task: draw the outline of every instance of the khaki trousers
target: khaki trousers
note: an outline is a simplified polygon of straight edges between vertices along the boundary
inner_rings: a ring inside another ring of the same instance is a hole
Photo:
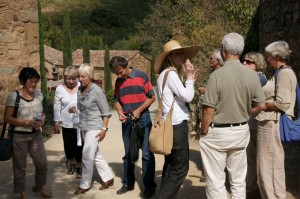
[[[249,142],[250,135],[249,128],[248,124],[239,126],[222,128],[209,128],[208,134],[205,136],[200,138],[200,150],[205,173],[206,183],[206,194],[208,199],[223,199],[227,198],[227,192],[225,186],[225,174],[224,170],[226,166],[229,176],[229,180],[231,187],[231,199],[244,199],[246,196],[246,185],[245,178],[246,180],[247,167],[246,148]]]
[[[42,186],[46,185],[47,171],[47,158],[43,140],[42,134],[39,130],[37,133],[31,134],[24,134],[14,133],[13,142],[13,154],[12,159],[13,163],[14,183],[14,192],[18,193],[26,191],[26,178],[27,156],[28,152],[31,157],[34,165],[36,169],[35,174],[35,185]]]
[[[258,183],[261,195],[263,199],[285,199],[286,197],[285,177],[284,160],[284,150],[280,139],[279,126],[279,122],[275,121],[258,121],[258,132],[257,149],[258,179]]]

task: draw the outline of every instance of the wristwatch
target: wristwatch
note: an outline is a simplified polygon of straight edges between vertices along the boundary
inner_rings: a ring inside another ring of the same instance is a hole
[[[105,127],[102,127],[102,131],[103,129],[106,133],[107,132],[109,128]]]

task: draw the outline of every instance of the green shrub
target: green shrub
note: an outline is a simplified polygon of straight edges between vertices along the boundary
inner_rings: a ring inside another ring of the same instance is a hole
[[[43,134],[46,139],[50,137],[52,133],[53,129],[53,107],[54,101],[55,91],[48,91],[46,95],[44,97],[44,113],[46,118],[45,119],[45,125],[43,127]]]
[[[106,96],[108,103],[110,107],[110,108],[114,108],[114,91],[115,90],[111,89],[106,92]]]

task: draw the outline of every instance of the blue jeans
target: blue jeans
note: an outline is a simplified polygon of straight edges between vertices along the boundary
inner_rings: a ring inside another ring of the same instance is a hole
[[[154,188],[156,187],[156,183],[154,182],[155,168],[155,159],[153,154],[149,149],[149,136],[152,125],[149,112],[148,111],[143,113],[137,122],[137,124],[141,126],[141,127],[145,127],[145,131],[144,138],[142,146],[142,167],[143,183],[146,189],[149,188]],[[124,164],[124,170],[123,185],[126,186],[134,186],[135,181],[135,177],[134,172],[135,164],[131,161],[130,154],[130,139],[131,135],[132,121],[128,120],[124,123],[122,123],[122,135],[124,144],[125,154],[123,158]]]

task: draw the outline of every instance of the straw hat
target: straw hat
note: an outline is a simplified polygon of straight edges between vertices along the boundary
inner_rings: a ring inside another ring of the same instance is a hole
[[[159,72],[163,62],[170,52],[174,51],[175,50],[182,49],[185,57],[185,59],[192,59],[198,52],[200,48],[200,46],[195,46],[181,47],[181,46],[177,41],[173,40],[172,40],[168,42],[163,46],[163,53],[160,54],[155,61],[154,70],[157,74]]]

